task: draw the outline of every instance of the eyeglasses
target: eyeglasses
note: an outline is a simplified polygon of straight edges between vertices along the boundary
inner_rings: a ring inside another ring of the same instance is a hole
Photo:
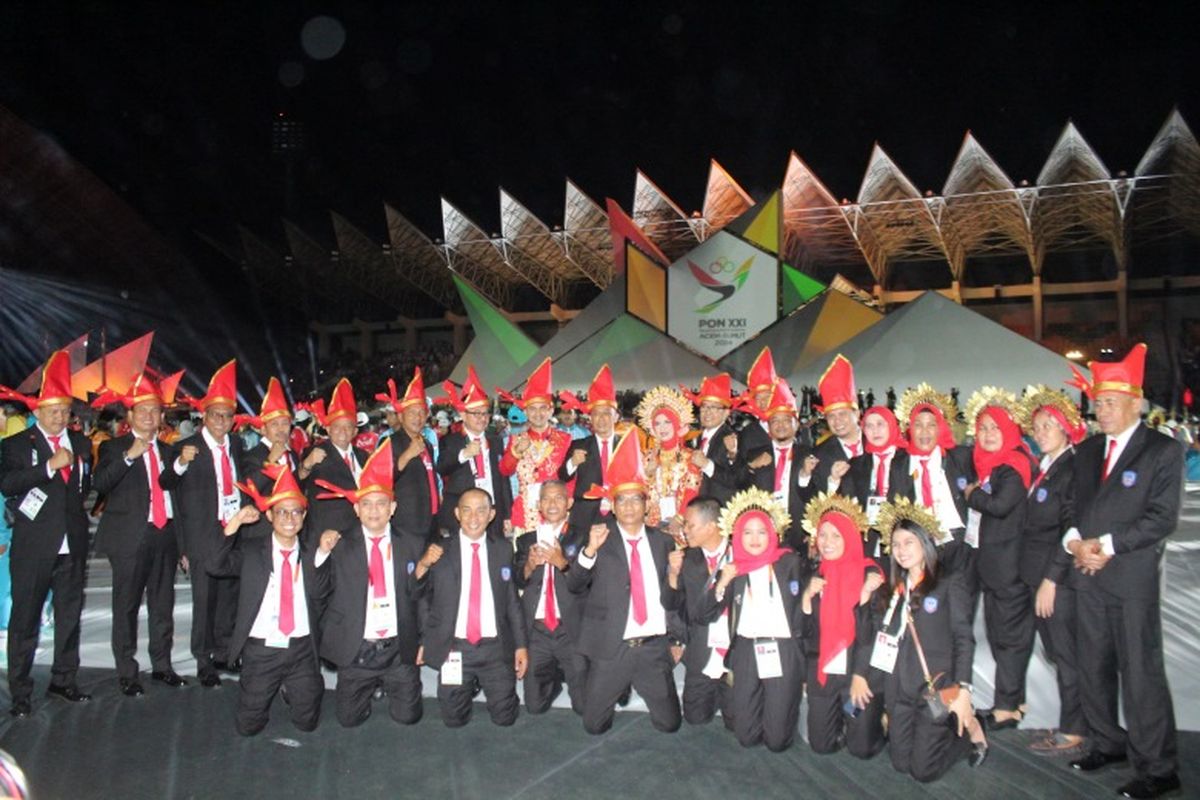
[[[285,518],[296,519],[303,518],[306,513],[306,508],[284,509],[276,507],[272,511],[274,516]]]

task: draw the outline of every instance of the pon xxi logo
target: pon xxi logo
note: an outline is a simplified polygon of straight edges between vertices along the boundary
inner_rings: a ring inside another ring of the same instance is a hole
[[[729,258],[722,256],[713,261],[707,268],[701,267],[689,259],[688,265],[693,275],[702,287],[719,295],[717,299],[696,309],[696,313],[706,314],[712,311],[742,288],[748,277],[755,257],[752,255],[739,266]]]

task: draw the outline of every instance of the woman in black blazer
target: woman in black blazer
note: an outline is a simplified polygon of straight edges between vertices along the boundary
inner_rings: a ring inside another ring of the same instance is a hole
[[[890,563],[880,544],[880,536],[874,525],[879,506],[891,496],[911,494],[911,476],[907,474],[906,442],[894,413],[886,407],[875,406],[867,409],[863,414],[862,425],[866,452],[850,460],[850,469],[841,479],[836,491],[841,495],[855,499],[867,513],[869,529],[866,535],[865,553],[876,560],[884,574],[890,571]]]
[[[881,509],[880,528],[889,544],[892,561],[890,596],[872,652],[871,665],[887,674],[883,682],[889,722],[889,749],[893,766],[923,783],[938,779],[964,756],[973,767],[981,764],[988,751],[982,720],[973,713],[971,678],[974,650],[971,595],[962,572],[941,573],[936,542],[941,536],[936,518],[922,507],[903,499]],[[918,650],[923,652],[929,673],[937,689],[959,688],[957,695],[949,705],[949,716],[936,722],[923,695],[928,683]]]
[[[969,398],[966,419],[976,432],[973,453],[975,480],[963,490],[969,510],[965,543],[978,549],[976,569],[983,596],[987,638],[996,663],[993,708],[989,720],[989,728],[1015,728],[1022,718],[1025,702],[1025,675],[1033,632],[1032,593],[1020,579],[1019,566],[1026,497],[1032,478],[1033,463],[1013,416],[1017,404],[1014,394],[987,386]]]
[[[1021,580],[1035,596],[1035,625],[1050,659],[1054,663],[1060,700],[1059,727],[1029,746],[1037,752],[1056,755],[1074,753],[1082,745],[1087,729],[1081,703],[1075,638],[1076,597],[1071,559],[1061,547],[1062,536],[1074,523],[1074,447],[1086,434],[1086,428],[1077,408],[1066,394],[1042,386],[1027,388],[1018,412],[1021,425],[1035,440],[1042,455],[1039,473],[1027,495],[1019,567]],[[1029,652],[1033,644],[1031,631],[1029,637]]]

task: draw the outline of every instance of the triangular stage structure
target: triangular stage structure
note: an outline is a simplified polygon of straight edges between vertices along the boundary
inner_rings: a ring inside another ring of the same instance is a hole
[[[473,364],[485,387],[506,386],[515,380],[522,380],[521,368],[527,364],[538,350],[538,344],[522,331],[499,310],[458,276],[453,276],[454,283],[462,299],[475,335],[451,373],[450,380],[460,385],[467,379],[467,366]],[[427,391],[431,396],[440,394],[440,386],[430,386]]]
[[[821,362],[826,355],[831,359],[839,347],[884,319],[882,314],[852,299],[840,291],[827,290],[816,298],[766,329],[759,335],[721,359],[719,367],[737,377],[744,377],[764,346],[770,346],[778,373],[789,376],[800,372],[809,365]]]
[[[120,394],[126,392],[133,381],[144,371],[154,337],[154,332],[152,331],[108,353],[72,375],[72,393],[77,399],[87,400],[89,393],[99,393],[106,388]]]
[[[872,388],[877,398],[882,397],[890,385],[898,394],[908,387],[924,381],[944,392],[957,387],[961,401],[983,385],[1000,385],[1019,393],[1026,385],[1042,383],[1054,388],[1064,388],[1064,381],[1071,377],[1070,361],[978,313],[964,307],[934,291],[927,291],[915,300],[885,316],[882,320],[835,349],[853,362],[857,386],[864,391]],[[829,358],[820,358],[790,373],[780,370],[794,386],[815,386],[835,352],[828,352]]]

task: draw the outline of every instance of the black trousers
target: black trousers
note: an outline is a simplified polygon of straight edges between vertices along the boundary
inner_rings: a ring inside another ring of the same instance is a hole
[[[633,646],[628,642],[622,643],[613,657],[601,659],[588,659],[583,705],[583,726],[589,734],[602,734],[612,727],[617,701],[631,686],[646,703],[652,724],[658,731],[675,732],[680,728],[682,717],[678,694],[673,675],[674,663],[666,636],[656,636],[645,640],[642,644]]]
[[[248,639],[241,652],[243,662],[235,724],[238,734],[251,737],[261,731],[269,722],[269,709],[276,695],[282,690],[284,699],[289,707],[292,723],[297,729],[307,732],[317,728],[325,686],[310,636],[290,639],[287,649],[267,647],[262,639]]]
[[[210,556],[206,554],[198,557],[189,556],[189,569],[192,586],[193,604],[191,643],[192,653],[197,662],[198,673],[212,672],[214,661],[228,661],[228,651],[236,616],[239,581],[236,577],[214,577],[207,572]]]
[[[874,696],[868,705],[853,716],[846,713],[845,706],[850,700],[851,675],[826,675],[826,685],[820,686],[815,659],[810,657],[807,686],[808,707],[806,725],[810,747],[818,754],[835,753],[844,743],[850,755],[869,760],[881,751],[885,743],[882,725],[883,709],[882,692],[872,687]]]
[[[1080,696],[1079,665],[1076,638],[1077,632],[1076,590],[1061,584],[1056,587],[1055,602],[1052,616],[1048,620],[1035,616],[1035,627],[1050,660],[1055,666],[1057,686],[1060,698],[1060,712],[1059,731],[1065,734],[1086,736],[1088,730]]]
[[[479,688],[484,692],[488,711],[493,724],[509,727],[516,721],[519,709],[519,701],[516,691],[515,664],[506,656],[499,638],[484,638],[474,645],[462,639],[454,639],[454,650],[462,653],[462,684],[455,686],[443,685],[440,673],[437,692],[442,718],[447,727],[462,727],[471,720],[474,692]]]
[[[919,692],[907,693],[894,690],[885,698],[889,720],[889,750],[893,766],[896,770],[910,775],[919,782],[932,782],[944,775],[956,762],[964,759],[972,747],[968,735],[957,736],[955,715],[951,714],[942,722],[934,722],[926,704]],[[889,682],[889,686],[894,686],[896,682]]]
[[[565,680],[573,711],[582,715],[585,667],[583,658],[577,654],[575,645],[561,623],[552,634],[541,621],[535,621],[529,632],[529,665],[523,681],[525,704],[530,713],[537,714],[545,712],[560,692]]]
[[[383,640],[364,640],[354,661],[350,664],[339,668],[335,695],[337,720],[344,727],[354,727],[363,723],[371,715],[371,704],[375,690],[381,686],[388,697],[390,717],[401,724],[413,724],[419,721],[423,714],[420,671],[416,665],[404,663],[401,657],[397,638]]]
[[[985,584],[983,590],[984,615],[987,639],[996,663],[993,709],[1012,711],[1025,703],[1026,674],[1033,647],[1035,620],[1032,595],[1028,587],[1018,579],[996,590]]]
[[[174,584],[178,559],[178,549],[174,531],[169,527],[160,531],[147,523],[135,553],[127,556],[109,557],[113,578],[112,596],[113,614],[111,641],[118,678],[136,679],[140,668],[136,660],[138,629],[138,612],[144,596],[148,612],[148,647],[153,671],[171,672],[171,652],[173,640]]]
[[[682,697],[682,707],[683,719],[690,725],[708,724],[714,717],[719,709],[726,728],[733,730],[733,714],[732,689],[726,677],[714,679],[703,673],[703,668],[689,668],[685,672],[684,687]],[[705,652],[711,652],[711,648],[704,648]]]
[[[52,686],[73,686],[79,666],[80,621],[83,598],[85,557],[72,555],[59,555],[51,558],[11,559],[12,603],[8,644],[8,682],[13,701],[28,700],[33,690],[33,681],[30,675],[40,633],[42,610],[49,592],[53,589],[54,633],[54,653],[51,680]]]
[[[1160,607],[1157,598],[1120,598],[1098,589],[1088,588],[1077,593],[1078,633],[1081,697],[1093,749],[1111,754],[1127,752],[1138,775],[1164,777],[1178,770],[1176,731],[1172,701],[1164,669]],[[1118,689],[1122,699],[1128,733],[1119,726],[1117,709]]]
[[[780,752],[791,746],[796,734],[805,672],[803,654],[796,639],[777,639],[783,677],[764,679],[759,678],[755,650],[755,640],[737,635],[732,645],[728,660],[733,674],[732,697],[735,735],[742,746],[749,747],[763,743],[772,752]]]

